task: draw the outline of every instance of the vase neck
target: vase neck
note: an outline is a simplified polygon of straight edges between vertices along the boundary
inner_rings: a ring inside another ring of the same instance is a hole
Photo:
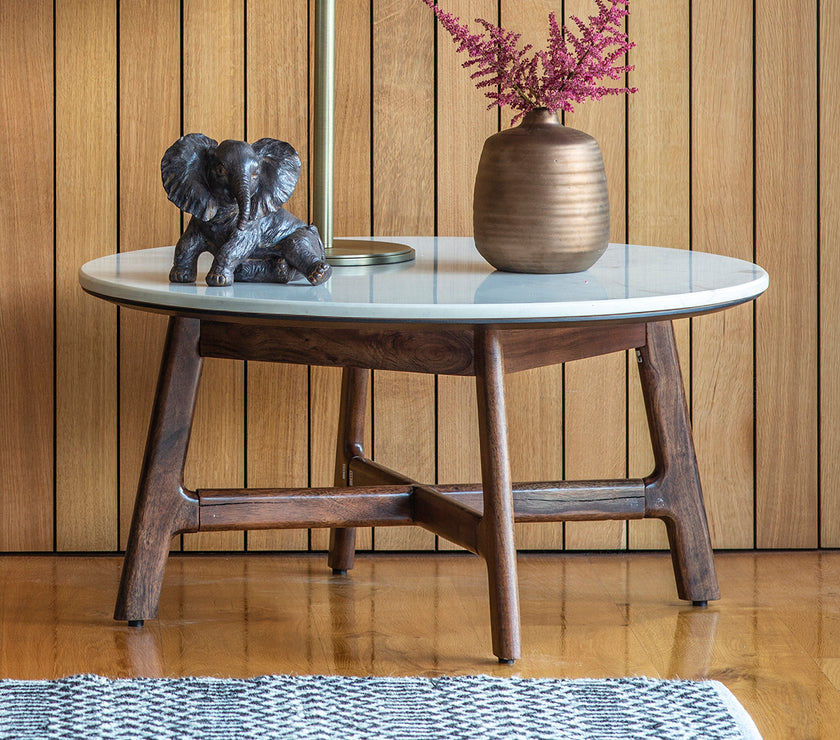
[[[523,118],[520,125],[524,127],[539,126],[562,126],[558,113],[549,111],[547,108],[541,107],[528,111]]]

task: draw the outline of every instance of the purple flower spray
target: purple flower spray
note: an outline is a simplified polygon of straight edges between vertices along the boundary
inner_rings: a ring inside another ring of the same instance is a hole
[[[508,105],[519,113],[513,119],[514,124],[530,110],[543,107],[552,112],[560,110],[572,112],[575,104],[609,95],[635,93],[636,88],[603,85],[603,80],[621,80],[623,75],[635,68],[621,63],[629,50],[635,46],[622,29],[622,21],[628,14],[628,0],[595,0],[599,14],[588,17],[588,25],[575,16],[570,17],[578,31],[559,25],[553,12],[549,16],[548,48],[531,53],[532,45],[517,47],[521,34],[507,31],[483,19],[475,19],[486,31],[481,35],[472,34],[460,19],[442,10],[434,0],[423,0],[433,11],[438,21],[450,34],[459,52],[467,51],[469,58],[462,66],[477,68],[470,76],[491,101],[488,107]]]

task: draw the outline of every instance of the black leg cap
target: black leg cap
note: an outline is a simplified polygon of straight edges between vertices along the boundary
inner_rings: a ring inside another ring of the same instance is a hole
[[[128,626],[131,627],[139,628],[143,627],[144,623],[144,620],[140,619],[141,620],[128,620]]]
[[[693,606],[702,608],[706,608],[708,605],[708,601],[704,600],[696,600],[692,602]]]
[[[337,575],[342,576],[347,574],[347,570],[345,569],[339,569],[334,568],[332,571],[333,575]]]
[[[499,664],[508,665],[513,665],[515,661],[514,659],[510,659],[498,658],[498,660]]]

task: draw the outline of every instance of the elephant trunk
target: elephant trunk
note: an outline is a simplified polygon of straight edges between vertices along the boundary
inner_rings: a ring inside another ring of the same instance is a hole
[[[239,213],[236,226],[237,230],[243,230],[249,223],[251,216],[251,189],[249,177],[245,174],[236,183],[234,190],[235,197],[238,207]]]

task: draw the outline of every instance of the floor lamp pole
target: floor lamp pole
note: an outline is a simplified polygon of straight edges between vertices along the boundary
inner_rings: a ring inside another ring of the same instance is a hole
[[[325,247],[328,262],[334,266],[354,265],[392,264],[414,259],[414,250],[407,246],[391,242],[358,240],[337,240],[333,238],[333,194],[335,90],[335,0],[316,0],[315,11],[315,97],[313,162],[313,221],[318,228]]]

